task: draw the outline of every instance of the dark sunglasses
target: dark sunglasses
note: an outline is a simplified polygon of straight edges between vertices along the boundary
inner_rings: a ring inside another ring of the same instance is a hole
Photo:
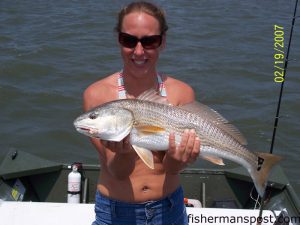
[[[162,41],[162,35],[155,35],[142,37],[141,39],[137,38],[137,37],[126,33],[120,32],[119,35],[119,43],[123,46],[127,48],[135,48],[138,42],[140,42],[144,49],[155,49],[159,47],[161,45]]]

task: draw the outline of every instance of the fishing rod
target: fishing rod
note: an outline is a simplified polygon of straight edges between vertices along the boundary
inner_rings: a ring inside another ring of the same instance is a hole
[[[273,151],[273,147],[274,147],[276,133],[279,119],[279,115],[281,103],[283,91],[285,80],[286,73],[289,60],[289,56],[290,48],[293,32],[294,25],[295,23],[297,8],[298,0],[296,0],[295,4],[294,13],[292,21],[292,25],[291,27],[289,39],[287,52],[285,60],[285,63],[283,71],[283,79],[281,83],[281,85],[279,97],[276,114],[274,124],[273,131],[272,140],[270,148],[270,152],[272,155]]]
[[[275,118],[274,123],[272,138],[270,149],[270,154],[272,154],[275,141],[276,133],[279,119],[279,115],[282,97],[285,79],[288,64],[289,60],[289,55],[293,32],[296,16],[298,1],[299,0],[296,0],[295,4],[294,13],[292,20],[292,26],[291,26],[289,39],[287,51],[283,72],[283,74],[280,91],[279,98],[277,106],[276,114]],[[259,210],[259,217],[257,217],[261,219],[261,221],[257,220],[257,225],[260,225],[262,221],[262,213],[264,206],[264,202],[266,198],[266,190],[261,200],[261,202]],[[277,220],[276,220],[274,224],[279,224]],[[279,218],[283,211],[282,211],[279,216],[278,218]]]

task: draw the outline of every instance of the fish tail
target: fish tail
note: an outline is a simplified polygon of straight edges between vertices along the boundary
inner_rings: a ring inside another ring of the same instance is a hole
[[[251,174],[252,178],[253,178],[256,189],[261,198],[264,194],[267,183],[267,180],[269,176],[271,170],[273,166],[279,162],[282,158],[281,156],[273,155],[273,154],[257,152],[256,154],[257,156],[257,167],[252,169],[253,170]]]

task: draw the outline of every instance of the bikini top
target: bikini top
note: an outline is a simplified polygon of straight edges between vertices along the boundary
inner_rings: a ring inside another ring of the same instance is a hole
[[[126,90],[124,84],[124,77],[122,71],[118,73],[118,93],[119,99],[126,99]],[[165,85],[162,79],[161,74],[160,76],[157,72],[157,77],[159,88],[159,92],[162,97],[166,97],[167,95]]]

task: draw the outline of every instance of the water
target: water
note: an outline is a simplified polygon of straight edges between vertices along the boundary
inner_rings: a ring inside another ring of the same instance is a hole
[[[82,91],[91,83],[122,68],[122,64],[116,39],[116,35],[113,31],[118,10],[128,1],[14,1],[2,0],[0,4],[0,125],[0,161],[9,149],[16,149],[32,153],[50,160],[67,163],[78,161],[89,163],[97,163],[97,154],[87,138],[77,133],[72,125],[73,119],[81,113]],[[294,2],[281,0],[275,1],[214,1],[162,1],[155,1],[166,9],[169,26],[167,41],[167,47],[162,53],[158,67],[160,72],[169,74],[190,84],[196,91],[198,100],[213,107],[236,125],[248,139],[250,149],[264,151],[269,151],[280,85],[273,81],[274,63],[274,37],[273,28],[274,24],[284,27],[286,47],[289,33]],[[285,159],[281,164],[295,188],[300,192],[299,169],[299,133],[300,121],[297,117],[300,113],[299,77],[300,65],[297,61],[290,61],[282,102],[281,115],[274,149],[274,153],[283,155]],[[299,19],[296,23],[290,57],[292,59],[300,59],[300,27]]]

